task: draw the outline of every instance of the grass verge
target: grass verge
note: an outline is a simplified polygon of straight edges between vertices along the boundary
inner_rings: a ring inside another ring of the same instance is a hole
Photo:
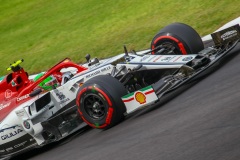
[[[152,1],[140,0],[117,1],[111,0],[70,0],[66,1],[56,0],[40,0],[36,1],[16,0],[1,0],[0,11],[0,52],[1,62],[0,75],[4,75],[8,73],[6,70],[10,63],[22,58],[26,61],[21,65],[31,74],[46,70],[54,64],[68,56],[76,62],[81,62],[85,61],[84,56],[88,53],[94,57],[105,58],[123,52],[123,44],[126,44],[129,49],[141,50],[149,47],[151,40],[158,31],[163,27],[174,22],[182,22],[190,25],[198,31],[201,36],[205,35],[215,30],[227,22],[239,16],[238,0],[233,0],[230,2],[226,0],[211,0],[207,1],[203,0],[187,0],[183,1],[159,0]]]

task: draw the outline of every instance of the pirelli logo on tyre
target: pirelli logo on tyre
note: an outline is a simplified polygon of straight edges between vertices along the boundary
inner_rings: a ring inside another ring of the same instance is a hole
[[[122,101],[123,101],[127,109],[127,112],[130,112],[136,110],[136,109],[150,104],[155,102],[158,99],[156,95],[154,90],[153,90],[152,86],[148,86],[148,87],[143,88],[135,92],[130,93],[122,97]]]

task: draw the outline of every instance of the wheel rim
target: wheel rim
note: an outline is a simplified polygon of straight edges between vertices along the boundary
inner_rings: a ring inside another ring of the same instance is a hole
[[[179,48],[178,49],[178,45],[173,41],[164,41],[166,42],[162,42],[155,45],[158,46],[158,44],[160,44],[163,46],[161,47],[165,49],[164,52],[161,53],[161,55],[180,55],[182,54]],[[158,51],[160,51],[160,49],[156,51],[155,54],[158,54]]]
[[[88,115],[89,116],[93,119],[97,119],[98,120],[104,118],[106,114],[106,111],[107,105],[102,97],[96,94],[90,94],[85,97],[84,97],[83,101],[84,109]]]

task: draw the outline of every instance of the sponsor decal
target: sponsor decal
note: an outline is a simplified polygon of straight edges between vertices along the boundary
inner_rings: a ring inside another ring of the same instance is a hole
[[[13,150],[15,148],[12,147],[10,147],[5,150],[8,152],[9,152]]]
[[[143,88],[135,92],[131,93],[128,94],[122,97],[122,101],[123,101],[127,109],[127,113],[128,113],[140,107],[142,107],[150,104],[153,103],[158,99],[151,85],[147,87]]]
[[[17,135],[23,131],[22,129],[18,128],[17,129],[10,132],[6,134],[2,135],[1,134],[1,139],[4,140],[11,138]],[[9,127],[8,129],[10,129]],[[16,126],[15,125],[15,127],[16,127]]]
[[[17,111],[16,110],[16,115],[19,117],[23,117],[25,113],[24,109],[22,109]]]
[[[6,99],[11,98],[12,94],[12,91],[9,89],[8,88],[5,92],[5,98],[8,98]]]
[[[24,147],[23,146],[28,142],[26,141],[20,143],[15,145],[14,144],[14,148]]]
[[[163,61],[168,62],[172,59],[176,57],[174,56],[170,57],[166,57],[160,61],[165,62]]]
[[[20,150],[25,149],[30,146],[32,146],[37,143],[36,142],[29,134],[26,134],[14,140],[7,142],[4,141],[0,146],[0,155],[3,154],[7,154],[20,151]]]
[[[155,93],[152,87],[150,86],[143,88],[135,92],[130,93],[127,95],[122,97],[123,102],[137,101],[138,102],[141,104],[146,103],[146,101],[147,97],[145,97],[149,94]]]
[[[146,96],[141,92],[137,92],[136,91],[135,96],[136,101],[140,103],[141,104],[142,104],[146,103]]]
[[[57,92],[56,95],[59,99],[60,100],[62,100],[66,98],[66,96],[61,92]]]
[[[60,101],[60,104],[67,103],[65,102],[70,101],[70,99],[68,98],[65,99]]]
[[[237,31],[235,30],[231,30],[233,31],[229,31],[225,33],[220,37],[224,40],[228,39],[237,35]]]
[[[10,106],[11,102],[10,102],[6,104],[0,104],[0,110],[4,109],[5,108]]]
[[[152,61],[155,57],[156,56],[151,56],[148,60],[147,62],[152,62]]]
[[[144,61],[150,57],[150,55],[144,55],[146,56],[142,57],[140,61],[142,61],[140,62]]]
[[[182,56],[180,56],[176,58],[173,62],[175,62],[179,60]]]
[[[0,152],[1,153],[7,152],[11,152],[12,150],[20,148],[24,148],[24,147],[28,141],[24,141],[22,142],[17,144],[13,146],[9,147],[5,149],[1,149]]]
[[[7,152],[9,152],[20,147],[24,147],[27,142],[28,141],[23,141],[25,142],[22,142],[13,146],[14,147],[9,147],[4,150],[5,149],[1,150],[0,149],[0,153]]]
[[[17,97],[17,101],[19,101],[29,98],[29,94],[27,94],[18,98]]]
[[[239,39],[240,37],[240,28],[239,24],[237,24],[235,25],[225,29],[218,32],[212,33],[211,35],[213,40],[215,44],[215,45],[219,45],[228,43],[229,42],[233,42]]]
[[[67,97],[61,92],[57,92],[55,93],[59,100],[60,100],[60,104],[67,103],[65,102],[70,101],[70,99],[69,98],[65,98]]]
[[[102,72],[99,70],[96,71],[86,76],[86,78],[89,78],[96,75],[100,74]]]
[[[152,61],[155,62],[161,58],[162,56],[161,55],[159,56],[154,60]]]
[[[23,124],[23,125],[26,129],[30,129],[30,123],[28,121],[24,121]]]
[[[106,67],[101,69],[101,72],[103,72],[111,69],[111,67],[109,66]]]
[[[189,61],[193,59],[193,57],[189,56],[190,57],[186,57],[181,60],[183,61]]]
[[[91,74],[86,75],[86,78],[90,78],[99,74],[106,71],[112,69],[110,68],[112,67],[109,66],[105,67],[90,73]]]

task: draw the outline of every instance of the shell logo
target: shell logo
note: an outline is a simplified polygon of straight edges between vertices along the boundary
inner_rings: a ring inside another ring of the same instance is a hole
[[[135,96],[136,101],[140,103],[141,104],[142,104],[146,103],[146,96],[141,92],[137,92],[136,91]]]

